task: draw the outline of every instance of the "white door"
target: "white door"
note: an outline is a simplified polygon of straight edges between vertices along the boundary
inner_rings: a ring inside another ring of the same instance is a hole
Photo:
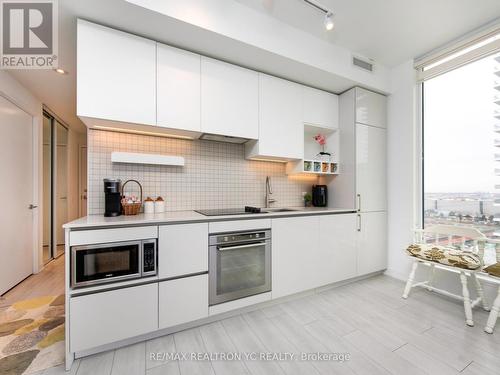
[[[319,217],[319,251],[317,259],[317,268],[316,270],[317,286],[324,285],[348,279],[356,276],[357,262],[356,237],[356,220],[357,218],[355,214],[338,214],[334,215],[323,215]]]
[[[303,85],[302,89],[303,95],[303,121],[305,124],[334,129],[338,129],[339,105],[339,99],[337,95],[327,92],[309,87]]]
[[[79,172],[80,172],[79,180],[80,188],[79,186],[80,204],[80,212],[79,210],[80,217],[87,216],[87,147],[83,145],[80,149],[80,168]]]
[[[302,93],[301,86],[295,83],[285,80],[263,74],[259,74],[259,93],[259,130],[258,155],[249,155],[250,157],[255,156],[261,156],[282,158],[289,159],[303,159],[304,138],[302,118]]]
[[[201,132],[253,139],[258,139],[259,87],[258,73],[241,67],[205,57],[201,57]]]
[[[157,125],[162,127],[195,131],[200,132],[200,95],[201,91],[200,84],[201,57],[197,54],[158,43],[157,46],[157,75],[156,79],[157,89]]]
[[[319,247],[319,216],[308,216],[304,217],[272,219],[272,297],[276,298],[307,290],[317,286],[316,276],[318,247]]]
[[[77,25],[77,115],[86,117],[150,125],[156,125],[156,42],[140,37],[79,19]]]
[[[357,203],[357,209],[362,212],[385,211],[387,206],[386,191],[387,187],[386,180],[386,130],[379,128],[360,124],[356,124],[356,181]]]
[[[357,272],[358,276],[365,275],[374,272],[383,270],[387,268],[387,212],[371,212],[369,213],[362,213],[358,215],[358,224],[357,253],[358,257],[357,262]]]
[[[0,197],[2,197],[2,207],[0,227],[0,294],[4,293],[31,274],[33,269],[33,210],[29,208],[33,201],[33,134],[32,117],[6,99],[0,96],[0,130],[2,135],[0,139],[0,174],[3,180],[0,186]]]

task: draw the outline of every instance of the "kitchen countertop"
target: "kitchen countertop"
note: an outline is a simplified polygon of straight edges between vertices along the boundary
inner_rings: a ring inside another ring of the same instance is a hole
[[[214,216],[205,216],[194,211],[174,211],[156,214],[140,214],[131,216],[105,217],[102,215],[91,215],[83,217],[63,225],[63,228],[73,230],[95,228],[120,227],[127,226],[150,225],[198,222],[227,221],[250,219],[255,219],[285,217],[302,216],[324,214],[334,214],[351,213],[356,212],[352,209],[329,208],[317,207],[286,207],[294,211],[278,212],[272,212],[275,208],[271,208],[269,213],[232,215]]]

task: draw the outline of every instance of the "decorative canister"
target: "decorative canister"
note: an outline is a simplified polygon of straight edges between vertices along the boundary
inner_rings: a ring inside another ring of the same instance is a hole
[[[155,213],[161,213],[165,212],[165,202],[161,196],[159,196],[154,203],[154,207]]]
[[[155,205],[153,199],[149,197],[148,196],[144,202],[144,213],[147,214],[153,214],[155,211]]]

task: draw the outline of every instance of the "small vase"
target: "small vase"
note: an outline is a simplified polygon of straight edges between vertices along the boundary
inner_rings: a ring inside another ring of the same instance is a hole
[[[319,152],[316,156],[317,159],[321,161],[329,163],[331,160],[331,154],[327,152],[321,151],[323,152]]]

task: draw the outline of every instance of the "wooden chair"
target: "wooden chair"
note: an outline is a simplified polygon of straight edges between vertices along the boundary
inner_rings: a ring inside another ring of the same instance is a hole
[[[498,285],[498,289],[497,296],[494,301],[487,323],[484,329],[486,333],[492,334],[494,330],[498,317],[500,313],[500,277],[492,276],[485,272],[479,273],[478,277],[484,281]],[[500,264],[500,240],[491,240],[488,242],[494,243],[495,245],[496,262]]]
[[[494,302],[486,325],[484,329],[486,333],[492,334],[494,330],[498,317],[500,313],[500,278],[495,278],[491,276],[487,276],[492,279],[494,280],[489,280],[487,281],[492,281],[499,285],[498,287],[498,291],[497,296]]]
[[[481,303],[484,310],[489,311],[489,308],[485,300],[482,286],[478,279],[476,274],[482,270],[485,245],[489,241],[487,237],[475,228],[449,225],[436,225],[423,229],[419,229],[415,230],[415,246],[432,244],[449,248],[458,246],[456,239],[458,236],[459,248],[465,254],[473,253],[478,256],[480,264],[478,268],[473,270],[461,268],[457,266],[441,264],[435,261],[409,256],[413,261],[412,267],[402,297],[406,299],[412,288],[419,286],[438,293],[463,301],[467,326],[473,326],[472,308]],[[458,274],[462,287],[462,295],[457,295],[445,290],[434,287],[433,281],[436,268]],[[430,268],[429,278],[425,281],[414,283],[415,274],[419,265],[424,265]],[[471,301],[468,285],[468,277],[472,277],[478,296],[477,300]]]

